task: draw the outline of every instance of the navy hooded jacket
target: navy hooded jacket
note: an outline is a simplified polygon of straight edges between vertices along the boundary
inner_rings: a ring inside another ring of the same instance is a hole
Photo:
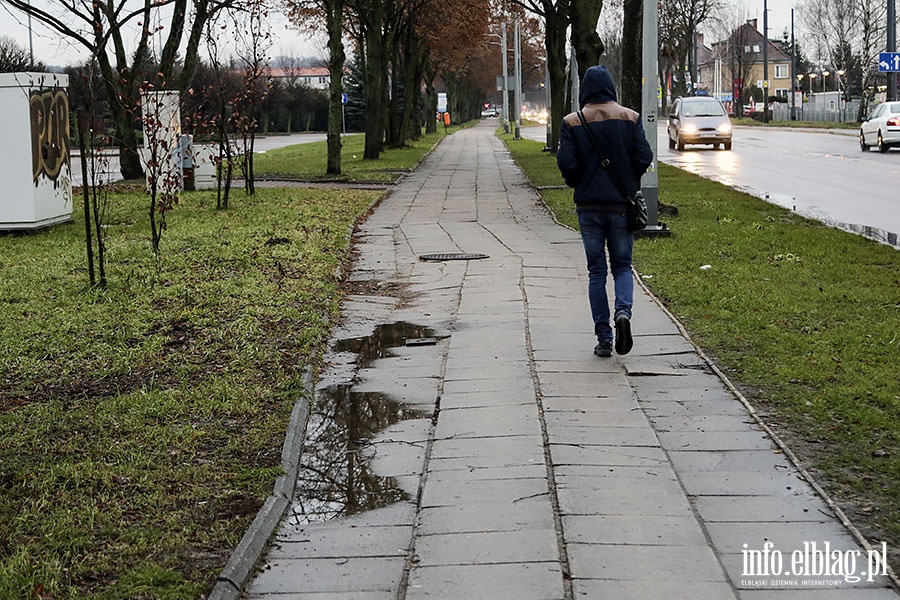
[[[651,163],[653,156],[638,113],[617,103],[615,86],[607,69],[602,66],[592,66],[585,74],[580,90],[580,105],[593,135],[611,163],[607,167],[603,167],[592,143],[586,134],[577,113],[568,114],[563,120],[557,157],[557,164],[567,185],[574,188],[574,200],[578,210],[607,210],[624,213],[626,200],[609,170],[615,168],[629,195],[639,188],[640,179]]]

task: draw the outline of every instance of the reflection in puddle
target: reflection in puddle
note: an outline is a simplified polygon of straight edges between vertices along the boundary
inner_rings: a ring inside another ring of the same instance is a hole
[[[314,407],[309,417],[291,519],[296,524],[330,520],[381,507],[407,498],[392,479],[379,477],[370,471],[364,452],[377,433],[399,421],[427,417],[426,413],[408,408],[380,392],[352,392],[355,371],[340,374],[349,383],[334,385],[317,391]],[[390,349],[405,345],[407,339],[419,340],[434,335],[428,328],[406,323],[380,325],[371,336],[338,341],[334,348],[335,352],[351,352],[359,355],[354,369],[366,368],[376,359],[390,356]]]
[[[864,225],[845,223],[837,223],[836,226],[842,229],[853,232],[886,244],[896,247],[900,247],[900,243],[898,243],[898,234],[893,232],[889,232],[879,228]]]

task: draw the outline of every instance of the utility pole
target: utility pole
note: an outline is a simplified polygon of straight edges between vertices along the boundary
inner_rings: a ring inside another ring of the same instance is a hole
[[[503,101],[503,118],[504,132],[509,134],[509,99],[508,76],[508,61],[507,38],[507,24],[505,19],[502,24],[502,73],[503,81],[502,85]]]
[[[768,48],[769,44],[767,18],[768,14],[767,5],[767,0],[764,0],[763,25],[763,81],[764,109],[763,122],[768,124],[769,104],[769,92],[768,69]]]
[[[896,39],[896,0],[887,0],[887,45],[886,52],[897,52]],[[887,72],[887,79],[888,86],[887,95],[887,100],[892,101],[897,100],[897,85],[896,72]]]
[[[642,97],[641,116],[646,134],[653,156],[651,164],[641,181],[641,187],[648,209],[648,226],[640,235],[668,235],[670,231],[658,222],[658,160],[657,156],[658,120],[658,11],[657,0],[643,0],[642,45]]]
[[[514,139],[518,140],[521,139],[520,133],[521,123],[522,89],[521,88],[521,59],[520,36],[520,24],[517,18],[515,22],[514,35],[515,56],[514,61],[515,83],[515,105],[514,110],[516,119],[515,120]]]
[[[796,92],[795,88],[796,80],[795,72],[796,70],[796,47],[794,29],[794,10],[792,7],[791,12],[791,69],[790,73],[791,85],[791,120],[796,120]]]

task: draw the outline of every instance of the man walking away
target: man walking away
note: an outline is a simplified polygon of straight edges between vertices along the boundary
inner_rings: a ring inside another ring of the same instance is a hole
[[[613,169],[627,187],[627,193],[632,195],[639,187],[640,179],[651,163],[652,153],[638,113],[618,104],[615,86],[607,69],[601,65],[588,68],[581,85],[579,101],[586,124],[594,138],[606,154],[608,164],[604,164],[597,153],[577,111],[568,115],[563,120],[557,159],[558,166],[567,185],[573,188],[581,236],[585,250],[589,275],[588,292],[597,343],[593,353],[602,357],[611,357],[613,345],[613,330],[610,324],[610,309],[606,291],[607,267],[607,248],[609,256],[609,269],[613,276],[615,296],[615,350],[620,355],[628,354],[633,345],[631,326],[634,281],[631,274],[634,233],[627,228],[626,209],[627,199],[617,185]]]

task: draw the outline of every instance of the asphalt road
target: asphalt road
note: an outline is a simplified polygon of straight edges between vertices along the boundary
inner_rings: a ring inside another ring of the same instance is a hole
[[[835,132],[753,128],[736,128],[732,151],[715,150],[707,146],[690,146],[682,152],[668,149],[664,123],[658,134],[658,157],[661,161],[739,189],[825,222],[872,228],[895,234],[900,233],[900,212],[897,207],[900,196],[900,149],[881,154],[874,150],[865,153],[860,150],[855,131],[849,130]],[[546,133],[543,127],[522,128],[524,138],[546,141]]]

